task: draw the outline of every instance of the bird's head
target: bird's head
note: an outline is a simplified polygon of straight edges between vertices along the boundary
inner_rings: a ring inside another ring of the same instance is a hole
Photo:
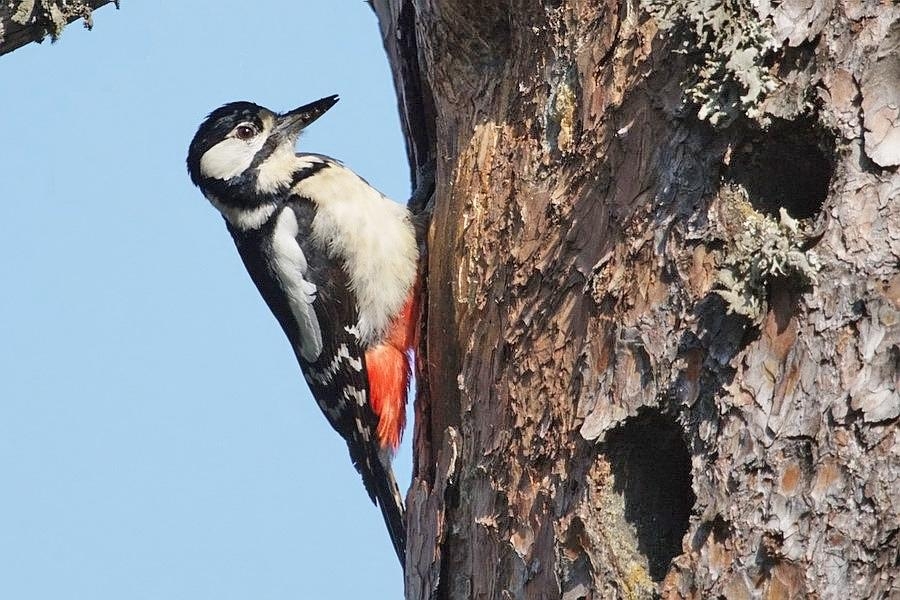
[[[331,95],[285,113],[279,114],[251,102],[233,102],[214,110],[199,127],[190,145],[187,160],[187,167],[192,181],[210,198],[248,200],[252,196],[272,194],[285,177],[290,178],[290,164],[294,156],[294,146],[301,131],[332,107],[338,100],[338,96]]]

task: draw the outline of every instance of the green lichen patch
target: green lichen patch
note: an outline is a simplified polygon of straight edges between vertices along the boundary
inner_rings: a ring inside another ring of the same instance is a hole
[[[816,284],[820,263],[814,251],[806,248],[810,239],[801,222],[793,218],[782,208],[777,219],[758,212],[753,208],[743,187],[725,183],[719,194],[720,209],[718,217],[719,225],[727,236],[727,245],[721,267],[717,275],[717,287],[714,291],[726,301],[729,312],[744,315],[757,324],[768,311],[768,291],[773,282],[780,281],[800,289]]]
[[[686,100],[696,104],[698,117],[717,126],[726,126],[741,114],[753,119],[762,117],[761,103],[779,85],[766,64],[766,60],[778,46],[771,30],[771,18],[762,18],[749,0],[642,0],[643,6],[657,19],[661,31],[666,32],[681,44],[677,50],[695,58],[689,76],[682,84]]]

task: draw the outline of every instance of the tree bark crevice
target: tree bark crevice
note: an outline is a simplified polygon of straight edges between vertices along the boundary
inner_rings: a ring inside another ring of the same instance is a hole
[[[415,10],[416,74],[433,95],[427,105],[402,102],[402,111],[424,114],[437,165],[436,199],[429,237],[428,318],[425,328],[427,386],[420,390],[421,437],[408,534],[432,549],[406,577],[415,598],[757,598],[887,598],[898,585],[898,508],[890,493],[900,478],[897,421],[900,411],[900,176],[891,161],[894,130],[885,125],[884,83],[893,61],[899,7],[847,2],[805,4],[672,2],[507,1],[485,8],[468,0],[385,0],[379,14],[383,28],[399,9]],[[445,463],[447,426],[455,432],[453,492],[428,471]],[[407,57],[390,55],[396,77],[408,75]],[[440,514],[424,518],[428,506],[439,506]]]

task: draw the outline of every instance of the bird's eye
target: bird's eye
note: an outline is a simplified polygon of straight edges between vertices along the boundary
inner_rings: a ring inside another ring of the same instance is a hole
[[[249,125],[240,125],[236,128],[235,133],[238,138],[243,140],[247,140],[255,136],[256,132],[255,128]]]

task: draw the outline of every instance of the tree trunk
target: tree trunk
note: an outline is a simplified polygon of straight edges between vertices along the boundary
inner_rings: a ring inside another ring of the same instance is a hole
[[[4,0],[0,6],[0,56],[31,42],[41,42],[48,34],[55,42],[66,25],[79,18],[83,19],[86,28],[92,28],[92,11],[113,1],[118,8],[118,0]]]
[[[414,173],[436,166],[418,387],[414,479],[408,498],[407,598],[887,598],[899,595],[900,410],[900,5],[852,0],[598,1],[583,0],[374,0],[395,78]]]

